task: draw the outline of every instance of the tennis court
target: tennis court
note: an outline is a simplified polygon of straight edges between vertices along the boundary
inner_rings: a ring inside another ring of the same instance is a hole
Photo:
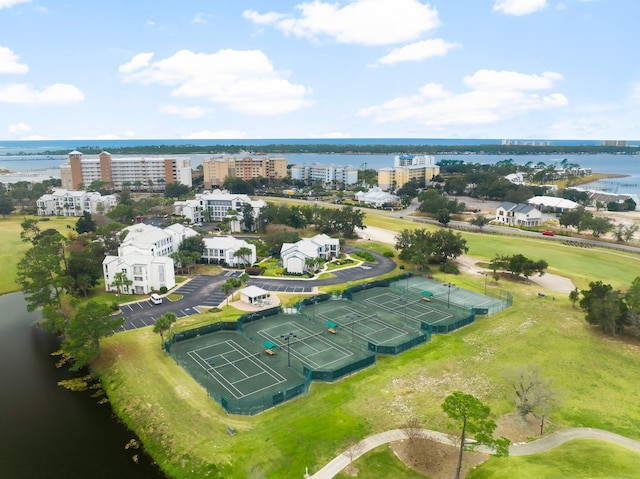
[[[188,356],[207,374],[231,395],[238,400],[279,385],[286,382],[286,378],[272,368],[260,358],[261,353],[252,353],[232,339],[229,339],[188,351]]]
[[[266,324],[260,325],[264,328],[258,331],[259,336],[282,350],[282,354],[290,355],[313,370],[319,370],[334,369],[337,365],[345,363],[354,357],[354,352],[338,344],[334,338],[329,337],[330,333],[311,329],[299,321],[288,321],[272,326]]]
[[[378,345],[391,345],[404,342],[411,338],[413,331],[397,326],[390,322],[378,316],[378,313],[364,312],[351,306],[349,302],[343,302],[336,304],[332,304],[333,308],[323,311],[316,312],[315,319],[328,323],[332,323],[343,330],[345,333],[350,334],[368,342]]]
[[[302,377],[289,368],[282,368],[279,363],[274,364],[271,357],[265,353],[262,347],[249,340],[240,333],[227,331],[219,331],[172,344],[171,355],[197,382],[205,388],[210,396],[223,405],[227,411],[245,414],[253,414],[284,400],[306,392],[308,386]]]

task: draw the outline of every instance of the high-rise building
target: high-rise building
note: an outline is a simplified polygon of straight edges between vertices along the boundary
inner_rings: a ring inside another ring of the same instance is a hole
[[[394,167],[382,168],[378,170],[378,186],[383,190],[392,190],[402,187],[405,183],[415,180],[421,182],[425,182],[429,181],[440,172],[439,166],[435,164],[435,157],[428,155],[421,155],[417,156],[411,155],[403,155],[394,157]]]
[[[68,162],[60,167],[62,187],[69,190],[76,190],[80,186],[88,187],[93,181],[100,181],[109,187],[118,190],[127,185],[133,187],[137,185],[143,188],[152,188],[156,190],[164,190],[166,184],[173,183],[180,183],[192,187],[190,158],[129,157],[129,156],[113,158],[110,153],[104,151],[96,158],[84,158],[82,152],[72,151],[68,156]]]
[[[249,157],[237,158],[229,156],[211,158],[203,161],[203,170],[204,184],[205,188],[210,188],[222,185],[225,179],[229,176],[237,177],[246,181],[255,178],[279,179],[287,177],[287,162],[285,158],[275,157]]]
[[[350,165],[342,166],[337,166],[332,164],[328,165],[324,165],[319,163],[305,164],[293,165],[291,168],[291,178],[294,180],[302,180],[308,183],[313,183],[320,180],[323,184],[336,182],[345,185],[350,185],[358,183],[358,169]]]

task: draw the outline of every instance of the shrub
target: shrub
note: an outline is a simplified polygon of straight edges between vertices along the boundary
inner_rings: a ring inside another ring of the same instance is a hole
[[[261,275],[264,271],[264,268],[260,267],[249,267],[245,268],[245,273],[252,276],[257,276]]]
[[[394,252],[392,251],[386,251],[382,254],[386,257],[390,258],[394,258],[395,256]]]
[[[366,262],[375,263],[376,261],[375,257],[370,252],[366,251],[359,251],[352,253],[352,255],[361,259]]]
[[[162,294],[166,294],[168,290],[166,286],[162,286],[159,290],[159,293]]]

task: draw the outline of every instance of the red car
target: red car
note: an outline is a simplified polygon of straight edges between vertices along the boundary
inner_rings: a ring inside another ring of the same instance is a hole
[[[552,231],[544,231],[543,230],[542,235],[549,236],[555,236],[555,233]]]

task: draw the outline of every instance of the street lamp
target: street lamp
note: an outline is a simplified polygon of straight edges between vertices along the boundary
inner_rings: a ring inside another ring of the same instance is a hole
[[[293,338],[297,338],[296,334],[290,333],[286,333],[288,334],[281,335],[281,338],[287,342],[288,362],[288,366],[290,367],[291,366],[290,359],[290,340],[293,336]]]
[[[450,292],[452,284],[450,283],[447,284],[448,290],[448,295],[447,306],[449,309],[450,305]]]
[[[350,321],[352,333],[352,341],[350,342],[354,343],[354,333],[355,323],[355,319],[359,317],[359,315],[357,314],[353,314],[351,315],[347,315],[346,318]]]
[[[487,283],[488,273],[484,273],[485,279],[485,284],[484,293],[486,297],[487,291]]]

